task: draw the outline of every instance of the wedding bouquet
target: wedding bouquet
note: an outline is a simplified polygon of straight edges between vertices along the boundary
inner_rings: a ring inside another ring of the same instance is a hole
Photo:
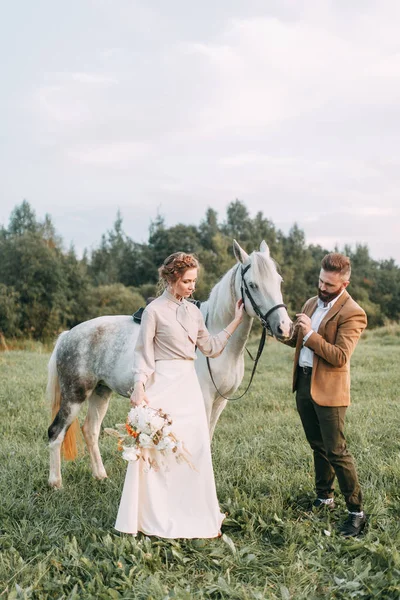
[[[122,453],[122,457],[128,461],[143,459],[147,463],[149,468],[156,470],[166,467],[163,457],[173,455],[178,463],[187,463],[190,467],[194,468],[188,457],[189,453],[184,446],[182,442],[178,440],[171,430],[172,422],[171,417],[160,409],[155,409],[145,405],[140,405],[132,408],[129,412],[125,424],[116,424],[116,429],[105,428],[106,433],[118,439],[118,448]],[[144,450],[155,450],[157,454],[153,452],[149,453]]]

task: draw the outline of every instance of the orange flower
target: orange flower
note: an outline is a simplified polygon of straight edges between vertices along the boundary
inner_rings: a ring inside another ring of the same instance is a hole
[[[127,423],[126,422],[125,426],[127,433],[131,436],[136,438],[137,436],[137,434],[131,426]]]

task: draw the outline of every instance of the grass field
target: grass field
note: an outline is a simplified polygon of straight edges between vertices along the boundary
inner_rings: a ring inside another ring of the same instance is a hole
[[[118,598],[155,600],[205,598],[307,600],[364,598],[400,599],[400,395],[398,390],[400,355],[400,328],[394,326],[364,334],[352,359],[352,405],[347,414],[347,439],[357,464],[370,521],[366,533],[360,539],[344,540],[336,532],[346,512],[343,501],[338,494],[338,507],[330,516],[307,512],[307,504],[313,497],[312,455],[305,441],[290,388],[293,351],[273,341],[268,343],[252,390],[242,401],[229,405],[220,418],[213,444],[214,466],[221,509],[229,514],[223,527],[224,537],[214,540],[168,541],[119,534],[113,530],[126,464],[116,451],[114,439],[102,435],[101,448],[109,479],[99,483],[92,478],[87,454],[73,463],[63,463],[64,490],[56,491],[47,488],[48,460],[46,433],[49,417],[44,400],[48,354],[38,351],[14,351],[0,354],[1,385],[0,390],[0,598],[109,599]],[[125,417],[129,405],[125,399],[114,398],[103,425],[110,427]]]

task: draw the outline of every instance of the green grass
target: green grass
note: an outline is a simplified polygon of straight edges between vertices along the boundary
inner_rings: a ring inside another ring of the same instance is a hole
[[[113,530],[126,464],[116,451],[114,440],[102,435],[101,448],[109,479],[100,483],[92,478],[87,454],[73,463],[63,463],[63,491],[54,491],[47,488],[48,460],[46,433],[49,414],[44,399],[48,353],[17,351],[0,354],[1,389],[0,394],[0,598],[85,599],[129,598],[155,600],[205,598],[302,600],[366,598],[391,599],[400,598],[400,408],[398,387],[400,355],[400,328],[393,327],[364,334],[352,360],[352,405],[347,414],[347,438],[356,462],[365,497],[365,508],[370,518],[366,533],[357,540],[343,540],[336,531],[345,514],[344,502],[338,494],[338,509],[331,515],[310,514],[305,508],[313,495],[312,455],[305,441],[290,388],[293,351],[274,342],[268,343],[252,389],[242,401],[230,403],[221,416],[213,443],[214,466],[221,508],[229,514],[223,527],[224,537],[216,540],[168,541],[119,534]],[[114,398],[103,425],[110,427],[125,417],[129,405],[125,399]]]

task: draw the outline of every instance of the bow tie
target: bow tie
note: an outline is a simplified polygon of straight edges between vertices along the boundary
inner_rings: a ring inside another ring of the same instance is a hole
[[[193,319],[190,315],[188,305],[185,303],[181,303],[177,308],[176,313],[176,317],[178,322],[183,328],[187,332],[188,336],[194,344],[196,342],[196,338],[197,326]]]

